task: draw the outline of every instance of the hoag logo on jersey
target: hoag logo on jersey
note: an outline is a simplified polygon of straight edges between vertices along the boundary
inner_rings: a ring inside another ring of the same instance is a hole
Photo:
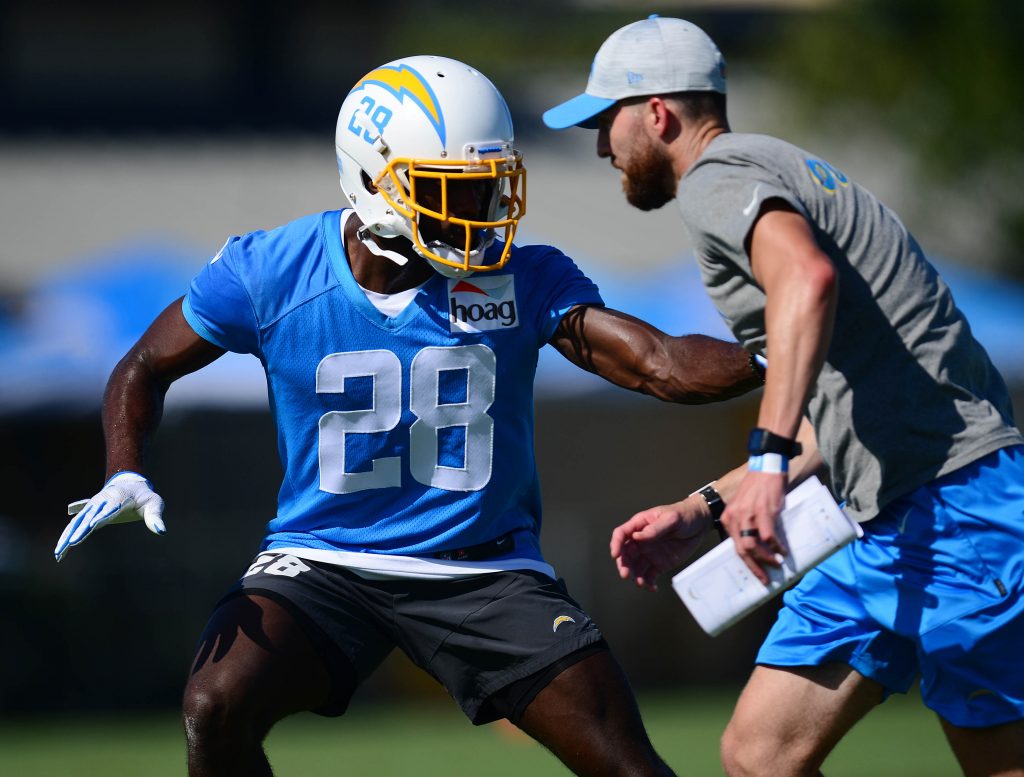
[[[471,333],[512,328],[518,326],[518,320],[515,293],[514,276],[510,274],[495,277],[475,276],[468,279],[448,279],[449,314],[451,331]]]

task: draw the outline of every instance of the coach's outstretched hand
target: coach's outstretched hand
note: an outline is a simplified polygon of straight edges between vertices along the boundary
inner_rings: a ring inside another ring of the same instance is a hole
[[[79,544],[96,529],[108,524],[143,520],[149,530],[161,536],[167,531],[162,519],[164,500],[152,490],[152,484],[144,477],[134,472],[122,471],[110,478],[99,493],[87,500],[79,500],[68,505],[68,515],[74,516],[63,532],[54,550],[55,559],[59,562],[69,548]]]
[[[696,551],[706,530],[712,523],[711,514],[703,497],[692,495],[679,502],[651,508],[636,514],[613,531],[610,544],[610,551],[622,580],[631,579],[639,586],[651,591],[657,590],[657,577],[679,566]]]

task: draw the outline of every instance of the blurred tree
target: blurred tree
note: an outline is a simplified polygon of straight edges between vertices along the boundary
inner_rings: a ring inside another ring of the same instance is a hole
[[[999,232],[992,245],[980,247],[998,270],[1024,279],[1024,185],[1024,49],[1019,42],[1024,29],[1024,4],[1017,0],[854,0],[818,12],[786,16],[770,44],[777,74],[798,84],[797,101],[804,111],[842,113],[867,126],[874,120],[900,135],[914,154],[925,178],[943,186],[969,187],[985,198]]]

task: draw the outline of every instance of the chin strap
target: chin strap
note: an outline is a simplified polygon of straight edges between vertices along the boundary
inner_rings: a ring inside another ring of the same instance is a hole
[[[414,249],[430,263],[436,271],[447,277],[454,278],[464,278],[474,274],[475,270],[465,270],[458,267],[454,267],[438,261],[433,257],[426,254],[414,245]],[[425,245],[427,249],[438,256],[451,261],[461,263],[465,257],[463,251],[454,248],[447,244],[440,241],[433,241]],[[493,244],[495,237],[493,230],[487,230],[477,248],[470,250],[469,257],[469,264],[479,264],[485,255],[487,249]]]
[[[373,237],[373,233],[368,226],[364,225],[357,230],[356,236],[371,253],[387,258],[399,266],[405,266],[408,262],[408,257],[396,252],[383,248],[377,244]],[[340,231],[344,242],[345,227],[349,218],[356,214],[355,209],[347,209],[343,213],[340,225]]]
[[[408,257],[397,252],[382,248],[374,239],[372,234],[368,227],[364,226],[357,230],[356,236],[370,252],[378,256],[385,257],[400,266],[405,266],[408,262]]]
[[[410,259],[400,253],[381,247],[374,238],[374,234],[370,227],[363,225],[357,231],[356,236],[371,253],[388,259],[400,266],[405,266]],[[415,243],[411,243],[414,251],[430,263],[437,272],[451,278],[463,278],[472,275],[474,271],[451,266],[437,260],[421,250]],[[448,260],[461,263],[464,257],[463,252],[455,249],[448,244],[438,241],[432,241],[425,246],[429,251]],[[481,260],[495,239],[494,230],[486,230],[478,247],[471,250],[469,260],[472,265]],[[351,210],[345,220],[355,213]],[[341,225],[342,233],[344,230],[344,220]]]

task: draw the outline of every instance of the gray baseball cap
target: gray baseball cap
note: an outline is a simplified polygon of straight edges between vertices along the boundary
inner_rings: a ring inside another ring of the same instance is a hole
[[[690,91],[726,92],[725,61],[714,42],[702,29],[688,21],[654,15],[646,19],[630,24],[617,30],[606,39],[595,56],[585,92],[543,113],[543,122],[552,129],[563,129],[573,126],[597,128],[596,116],[619,100],[632,97]]]

